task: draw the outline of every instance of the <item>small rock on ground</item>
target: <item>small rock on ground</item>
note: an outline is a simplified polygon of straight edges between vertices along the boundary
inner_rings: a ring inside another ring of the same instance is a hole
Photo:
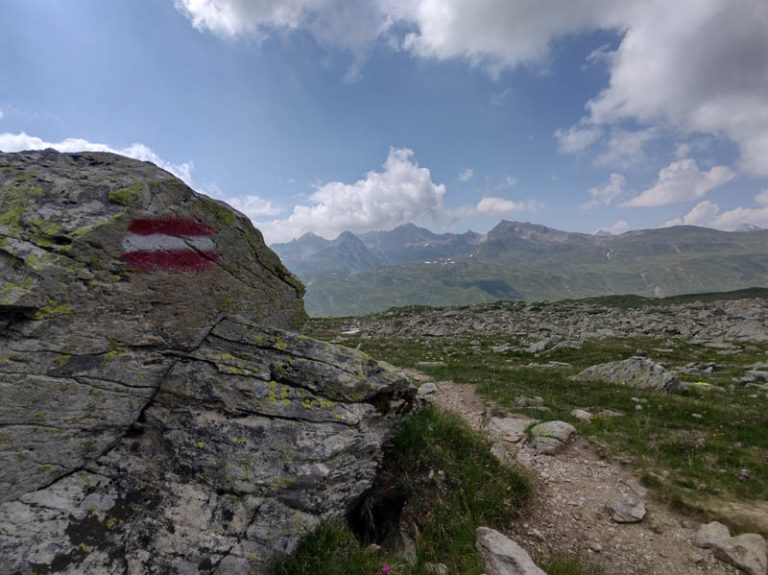
[[[645,501],[634,495],[627,495],[623,497],[609,502],[606,507],[613,520],[618,523],[637,523],[643,520],[646,514],[646,510]]]
[[[479,527],[476,531],[476,547],[483,557],[484,564],[487,575],[547,575],[535,564],[526,551],[511,539],[492,529],[485,527]]]
[[[722,546],[731,538],[730,532],[727,526],[717,521],[714,521],[703,525],[697,530],[694,542],[698,547],[706,549]]]
[[[551,455],[560,451],[577,433],[575,427],[568,423],[560,421],[549,421],[535,426],[531,429],[532,441],[532,445],[537,453]]]

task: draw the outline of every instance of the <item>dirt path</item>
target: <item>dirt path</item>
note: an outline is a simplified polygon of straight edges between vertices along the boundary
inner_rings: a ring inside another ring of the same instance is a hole
[[[645,491],[630,471],[595,454],[586,440],[580,438],[556,456],[538,455],[527,445],[508,445],[510,450],[519,450],[518,457],[535,475],[536,497],[529,516],[512,536],[532,553],[555,551],[573,552],[589,557],[602,566],[606,575],[674,575],[733,574],[739,571],[715,559],[710,551],[697,548],[692,542],[698,523],[655,500],[652,492]],[[435,404],[458,413],[475,429],[484,430],[485,405],[472,386],[440,381],[437,393],[428,397]],[[642,522],[634,524],[618,524],[611,519],[605,508],[609,502],[631,492],[645,499],[648,513]]]

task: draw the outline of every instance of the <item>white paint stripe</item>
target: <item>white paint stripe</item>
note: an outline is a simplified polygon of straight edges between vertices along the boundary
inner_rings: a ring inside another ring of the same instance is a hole
[[[123,238],[122,247],[124,252],[139,251],[173,251],[193,249],[199,251],[211,251],[215,249],[215,244],[211,238],[205,237],[182,237],[159,234],[144,235],[128,234]]]

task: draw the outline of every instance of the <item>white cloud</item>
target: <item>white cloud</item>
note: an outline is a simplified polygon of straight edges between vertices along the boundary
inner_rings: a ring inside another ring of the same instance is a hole
[[[634,167],[647,161],[645,146],[659,135],[659,130],[654,127],[632,131],[618,128],[612,130],[605,144],[605,149],[597,155],[594,161],[595,165],[602,167],[625,168]]]
[[[459,174],[457,178],[461,182],[467,182],[471,180],[474,176],[474,171],[470,168],[464,168]]]
[[[760,206],[768,206],[768,189],[765,189],[757,194],[755,197],[755,202]]]
[[[329,182],[318,187],[309,197],[309,205],[296,205],[288,218],[256,223],[270,242],[286,241],[310,231],[325,237],[332,238],[344,231],[361,232],[379,229],[387,229],[428,217],[435,217],[440,213],[446,186],[432,182],[429,168],[420,167],[413,159],[413,151],[406,148],[391,148],[382,171],[368,173],[365,178],[351,184],[340,182]]]
[[[725,166],[716,166],[707,171],[701,171],[693,159],[685,159],[673,162],[668,166],[660,170],[656,184],[638,195],[623,203],[622,207],[652,207],[666,205],[698,199],[710,191],[732,180],[736,174],[729,168]]]
[[[591,188],[589,192],[592,199],[583,206],[589,208],[595,207],[601,205],[609,205],[624,194],[624,190],[626,183],[626,179],[622,174],[612,173],[609,177],[608,182],[601,186]]]
[[[636,2],[629,0],[619,3],[602,0],[573,0],[558,3],[556,10],[549,3],[538,0],[487,0],[480,2],[473,0],[416,0],[406,3],[410,8],[404,15],[416,29],[405,37],[404,46],[413,53],[423,57],[442,59],[461,58],[495,73],[503,69],[523,64],[536,64],[546,57],[554,38],[594,28],[613,27],[620,24],[619,16]]]
[[[152,149],[141,143],[135,143],[125,148],[117,149],[104,144],[90,142],[84,139],[76,138],[68,138],[58,142],[48,142],[40,138],[21,132],[16,134],[12,133],[0,133],[0,151],[9,152],[16,152],[28,150],[40,150],[48,148],[52,148],[62,152],[81,152],[85,151],[100,152],[111,152],[139,160],[151,162],[180,178],[189,185],[193,185],[192,170],[194,165],[191,161],[175,164],[168,162],[159,157]]]
[[[675,152],[674,154],[677,159],[681,160],[687,158],[691,156],[691,148],[690,144],[686,143],[678,143],[675,148]]]
[[[534,212],[539,210],[544,205],[538,202],[529,200],[521,201],[515,201],[493,196],[489,196],[481,199],[475,207],[475,211],[480,214],[507,214],[515,212],[526,211]]]
[[[618,235],[630,230],[631,229],[628,223],[624,220],[620,220],[610,226],[600,227],[596,232],[606,232],[614,235]]]
[[[323,43],[363,54],[377,38],[385,38],[388,44],[419,57],[442,60],[460,59],[495,73],[518,66],[545,64],[553,43],[561,37],[599,30],[612,30],[622,35],[617,50],[597,49],[587,60],[588,65],[606,65],[609,73],[608,86],[587,104],[587,116],[574,126],[555,132],[561,151],[568,153],[581,152],[600,140],[606,129],[629,121],[641,129],[657,125],[686,134],[703,133],[724,136],[741,147],[741,168],[755,174],[768,176],[768,8],[766,0],[568,0],[556,4],[539,0],[356,0],[175,0],[175,5],[198,28],[232,39],[247,37],[259,40],[273,33],[305,30]],[[610,142],[607,156],[599,162],[611,161]],[[619,142],[612,151],[623,149]]]
[[[385,0],[183,0],[174,0],[175,7],[190,19],[194,27],[231,39],[247,37],[262,40],[273,33],[282,31],[305,30],[322,42],[333,46],[359,50],[364,48],[378,37],[387,36],[391,45],[401,47],[420,57],[443,59],[461,58],[494,72],[521,64],[536,63],[546,55],[553,39],[559,36],[597,27],[613,27],[621,24],[620,14],[639,0],[628,0],[617,7],[605,0],[571,0],[554,10],[538,0],[403,0],[396,2]],[[407,32],[403,38],[392,38],[393,30],[399,23]]]
[[[244,197],[230,197],[224,198],[224,201],[247,216],[252,219],[265,216],[274,216],[283,211],[267,200],[255,195],[249,195]]]
[[[349,2],[344,0],[174,0],[175,7],[188,18],[196,29],[208,31],[229,39],[252,38],[260,41],[275,33],[307,30],[319,41],[325,44],[352,50],[364,50],[388,25],[387,21],[389,10],[385,7],[385,3],[374,0]],[[355,66],[350,74],[355,75]]]
[[[666,222],[664,226],[681,225],[711,226],[719,211],[718,205],[710,201],[706,200],[701,202],[692,208],[685,216]]]
[[[756,195],[754,199],[756,205],[752,207],[738,207],[721,213],[718,205],[710,201],[703,201],[698,204],[682,217],[666,222],[665,226],[678,225],[694,225],[710,227],[726,230],[735,230],[752,225],[762,227],[768,227],[768,188]]]
[[[0,119],[1,121],[4,116],[4,113],[2,109],[0,109]]]
[[[741,147],[741,168],[756,175],[768,175],[768,60],[765,56],[768,52],[768,4],[763,0],[741,0],[735,3],[724,0],[650,0],[624,11],[620,19],[626,33],[609,63],[610,78],[608,87],[588,103],[588,126],[607,126],[629,120],[647,125],[670,125],[686,133],[703,133],[724,135]]]
[[[603,133],[602,129],[598,127],[585,125],[584,122],[573,126],[567,129],[559,129],[555,132],[555,136],[558,142],[558,146],[561,152],[568,153],[576,153],[584,151],[601,138]]]

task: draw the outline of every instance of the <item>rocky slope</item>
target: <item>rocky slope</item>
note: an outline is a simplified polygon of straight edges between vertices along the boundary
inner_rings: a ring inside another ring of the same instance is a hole
[[[301,284],[285,269],[244,215],[193,191],[158,167],[109,154],[61,154],[51,151],[0,155],[0,573],[261,573],[276,555],[293,550],[299,537],[325,518],[339,514],[370,486],[377,469],[383,441],[413,396],[410,385],[397,372],[358,353],[290,333],[304,321]]]
[[[754,297],[709,301],[692,299],[655,302],[639,298],[613,301],[609,299],[552,303],[548,304],[503,302],[471,306],[438,308],[420,307],[397,309],[382,313],[336,321],[360,329],[363,334],[411,336],[486,335],[509,336],[528,344],[530,353],[540,353],[561,345],[578,345],[579,341],[602,338],[647,336],[680,338],[694,343],[719,345],[725,353],[734,341],[768,342],[768,301],[762,291],[756,291]]]

